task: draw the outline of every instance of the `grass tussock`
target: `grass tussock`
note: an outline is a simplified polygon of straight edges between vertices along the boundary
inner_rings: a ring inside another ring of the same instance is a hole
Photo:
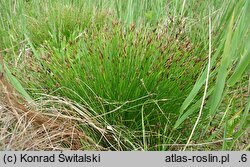
[[[176,1],[154,0],[143,1],[137,0],[118,1],[105,0],[81,1],[77,0],[47,1],[23,0],[10,2],[0,0],[0,32],[1,36],[0,45],[3,60],[0,67],[2,74],[2,106],[3,114],[9,115],[9,121],[2,123],[3,132],[13,134],[12,138],[25,137],[26,135],[17,136],[16,131],[29,134],[33,137],[44,141],[45,145],[41,145],[41,149],[49,147],[62,149],[127,150],[244,150],[249,149],[249,141],[244,141],[244,137],[249,135],[249,111],[250,107],[249,72],[250,62],[249,49],[249,14],[250,2],[246,0],[232,1],[221,1],[217,0],[207,1]],[[11,144],[14,140],[4,142]],[[6,128],[10,126],[15,128]]]

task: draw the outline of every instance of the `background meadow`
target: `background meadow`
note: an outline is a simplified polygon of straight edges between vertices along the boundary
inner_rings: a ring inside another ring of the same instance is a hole
[[[1,63],[0,70],[3,75],[1,79],[1,111],[0,120],[1,134],[0,149],[20,150],[52,150],[73,149],[98,150],[248,150],[249,146],[250,72],[249,35],[250,1],[244,0],[212,0],[208,1],[180,0],[49,0],[0,0],[0,43]]]

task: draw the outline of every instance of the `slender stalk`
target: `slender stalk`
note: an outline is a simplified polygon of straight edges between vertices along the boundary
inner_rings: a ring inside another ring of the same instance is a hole
[[[202,100],[202,102],[199,112],[197,119],[191,133],[185,146],[183,149],[183,151],[185,151],[191,140],[193,136],[195,130],[201,117],[204,106],[205,101],[207,93],[209,79],[210,71],[211,56],[212,48],[212,34],[211,21],[210,10],[209,12],[209,47],[208,64],[207,73],[205,86],[204,90],[204,94]]]

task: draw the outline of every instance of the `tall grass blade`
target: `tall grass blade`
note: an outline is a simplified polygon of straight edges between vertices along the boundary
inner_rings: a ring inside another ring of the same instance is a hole
[[[231,44],[233,29],[234,18],[234,14],[233,12],[232,16],[228,29],[228,31],[225,44],[221,62],[219,69],[217,78],[216,80],[215,89],[212,95],[209,100],[211,102],[208,104],[212,105],[210,107],[210,113],[209,111],[211,118],[212,118],[216,111],[220,103],[222,98],[223,92],[225,85],[226,79],[228,75],[228,68],[231,62],[231,53],[230,55],[231,48]]]
[[[244,72],[246,71],[247,67],[249,67],[250,63],[250,52],[249,52],[250,50],[248,49],[246,50],[245,50],[244,54],[241,58],[241,59],[238,64],[233,74],[228,80],[228,82],[229,86],[233,86],[236,82],[240,80]]]
[[[3,73],[7,78],[13,87],[27,100],[27,102],[31,103],[33,101],[32,99],[26,91],[21,84],[16,78],[16,77],[13,76],[10,71],[6,64],[2,61],[0,63],[1,63],[0,66],[0,73]]]

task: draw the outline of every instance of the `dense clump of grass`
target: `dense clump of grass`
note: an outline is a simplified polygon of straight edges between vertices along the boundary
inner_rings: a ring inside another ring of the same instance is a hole
[[[0,46],[4,52],[4,57],[10,66],[12,71],[24,87],[26,91],[18,84],[18,89],[23,96],[28,97],[39,98],[39,93],[45,93],[69,98],[78,103],[88,106],[88,110],[93,113],[93,118],[102,118],[104,126],[112,127],[124,136],[120,139],[130,143],[123,148],[130,149],[159,150],[172,149],[171,144],[179,143],[182,148],[190,140],[201,143],[212,142],[216,140],[224,141],[220,148],[205,148],[209,149],[236,149],[236,141],[246,130],[249,107],[249,92],[248,88],[249,66],[249,24],[246,20],[248,16],[249,2],[243,0],[235,2],[220,2],[215,0],[210,3],[203,1],[186,1],[166,2],[162,0],[150,1],[129,0],[125,1],[66,1],[58,1],[19,1],[11,2],[1,1],[1,21],[0,35],[2,34]],[[10,79],[14,85],[18,82],[9,72]],[[196,118],[199,110],[201,117]],[[238,42],[245,44],[238,46]],[[194,127],[195,122],[200,123]],[[194,133],[190,134],[193,128]]]

